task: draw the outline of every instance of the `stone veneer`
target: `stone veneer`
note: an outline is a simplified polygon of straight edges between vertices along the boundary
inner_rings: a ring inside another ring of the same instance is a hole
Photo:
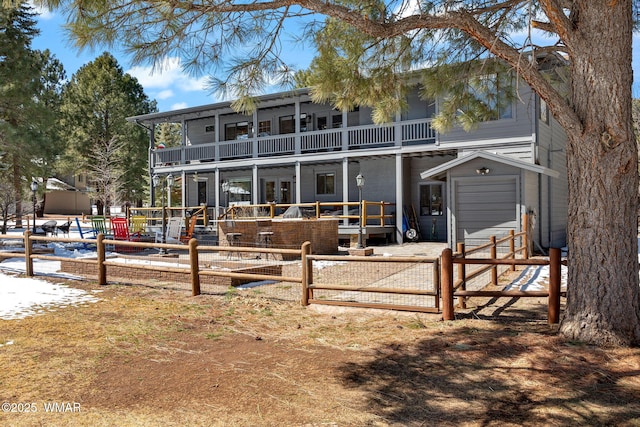
[[[270,228],[273,232],[272,241],[272,247],[279,248],[300,248],[303,243],[307,241],[311,242],[311,254],[338,254],[338,219],[272,219]],[[219,245],[230,245],[226,233],[239,233],[239,246],[256,246],[258,240],[257,235],[258,229],[256,220],[250,220],[236,219],[236,220],[219,221],[218,231]]]

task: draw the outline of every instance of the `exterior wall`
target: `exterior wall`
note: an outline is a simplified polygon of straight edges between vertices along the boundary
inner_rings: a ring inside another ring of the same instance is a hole
[[[532,134],[534,133],[535,115],[535,98],[533,93],[527,85],[523,83],[519,85],[520,91],[518,97],[513,103],[513,118],[496,120],[480,123],[477,128],[470,132],[466,132],[461,128],[454,128],[449,133],[439,135],[439,141],[442,147],[451,147],[468,145],[469,140],[473,142],[476,149],[494,145],[501,140],[501,144],[511,144],[515,141],[529,140],[532,143]]]
[[[47,214],[53,214],[74,215],[91,214],[91,207],[90,200],[87,194],[74,191],[66,191],[54,190],[46,193],[44,213]]]
[[[465,237],[458,235],[459,225],[458,210],[461,204],[458,197],[456,185],[460,183],[467,184],[471,183],[481,186],[485,180],[487,188],[495,185],[501,192],[515,180],[514,194],[496,195],[493,208],[498,209],[512,209],[511,213],[505,211],[500,215],[494,212],[484,211],[477,211],[477,223],[485,227],[484,232],[474,234],[474,241],[464,242],[472,245],[480,241],[486,241],[489,236],[503,237],[500,231],[511,229],[520,230],[520,221],[522,205],[522,193],[521,188],[522,182],[521,169],[511,166],[482,159],[474,159],[449,171],[448,179],[450,203],[450,244],[453,248],[457,242],[463,242]],[[465,194],[464,206],[469,206],[469,204],[485,205],[487,201],[484,196],[474,201],[473,194]],[[476,170],[485,166],[491,170],[487,175],[483,176],[477,174]],[[466,216],[463,220],[467,222],[475,220]],[[492,226],[486,225],[493,222]]]
[[[307,241],[311,242],[311,251],[315,254],[334,254],[338,252],[338,220],[326,219],[307,219],[303,220],[285,219],[273,219],[271,228],[274,233],[272,237],[272,246],[278,248],[300,248],[303,243]],[[240,233],[239,246],[257,246],[257,223],[253,220],[235,220],[233,221],[221,221],[218,226],[219,244],[225,246],[230,246],[226,233]]]
[[[538,107],[536,97],[526,84],[521,83],[519,96],[512,103],[513,118],[480,123],[471,133],[458,128],[434,138],[428,118],[435,114],[437,103],[420,100],[417,89],[406,98],[410,108],[397,116],[404,122],[385,127],[371,126],[371,109],[364,107],[348,113],[336,111],[327,104],[313,104],[304,90],[298,91],[292,96],[288,93],[274,94],[260,99],[257,112],[251,116],[234,114],[226,103],[149,116],[154,123],[185,120],[186,144],[212,144],[199,150],[184,147],[181,159],[172,158],[158,164],[159,173],[186,171],[186,202],[192,205],[197,198],[196,187],[190,178],[197,169],[200,179],[207,177],[207,205],[225,205],[225,197],[216,186],[216,175],[220,178],[218,183],[231,179],[246,179],[252,182],[251,203],[266,203],[265,181],[288,180],[292,184],[290,203],[358,201],[358,193],[354,177],[361,171],[367,181],[361,195],[365,200],[395,202],[401,197],[394,209],[399,212],[403,205],[416,210],[423,239],[428,233],[442,240],[451,226],[451,215],[420,215],[420,185],[439,182],[420,180],[420,173],[468,152],[483,150],[566,173],[563,149],[567,139],[551,117],[550,124],[538,124]],[[518,212],[536,211],[540,244],[563,241],[566,236],[566,178],[557,179],[531,173],[501,163],[490,166],[492,178],[501,174],[518,176]],[[225,141],[225,124],[245,121],[253,123],[256,116],[258,121],[270,121],[272,137],[264,139],[259,137],[250,142],[228,143],[212,148],[214,140]],[[308,116],[300,133],[278,138],[280,117],[295,115],[297,111]],[[318,173],[332,173],[336,177],[334,194],[316,194],[316,177]],[[456,167],[447,173],[448,180],[466,177],[478,179],[475,169],[479,166],[472,163]],[[245,151],[223,155],[218,151],[233,146],[243,146]],[[443,193],[445,209],[452,201],[450,189]],[[219,122],[215,132],[205,132],[205,127],[214,124]],[[339,131],[329,131],[339,122],[343,128]],[[300,197],[296,199],[296,183],[300,189]],[[437,233],[431,233],[434,218]],[[402,164],[402,174],[395,169]]]
[[[541,202],[539,216],[546,219],[543,223],[538,238],[542,247],[561,247],[566,245],[566,234],[568,215],[568,187],[566,163],[566,149],[567,139],[566,134],[553,117],[549,116],[547,124],[544,120],[538,120],[538,140],[540,141],[538,151],[538,163],[561,173],[559,178],[541,177],[540,184]]]

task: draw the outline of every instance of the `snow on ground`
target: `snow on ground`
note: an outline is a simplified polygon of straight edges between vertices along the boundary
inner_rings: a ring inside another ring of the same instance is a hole
[[[15,257],[6,259],[0,263],[0,319],[8,320],[24,318],[80,304],[93,303],[100,300],[96,295],[100,290],[90,293],[80,289],[35,278],[18,277],[17,274],[24,274],[26,267],[24,258]],[[35,276],[39,275],[60,278],[82,279],[78,277],[59,273],[61,262],[47,260],[35,259],[33,263]],[[68,249],[60,243],[50,243],[46,246],[52,250],[55,256],[72,258],[95,257],[95,252],[79,248],[72,248]],[[12,344],[7,342],[3,345]],[[7,249],[11,249],[10,245]]]

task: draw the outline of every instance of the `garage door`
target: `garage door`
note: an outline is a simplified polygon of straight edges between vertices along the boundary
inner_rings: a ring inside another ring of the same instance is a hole
[[[509,230],[518,230],[518,193],[517,178],[513,177],[505,178],[493,178],[479,177],[478,179],[456,181],[455,187],[455,216],[456,242],[463,242],[470,247],[487,242],[490,235],[500,238],[508,234]]]

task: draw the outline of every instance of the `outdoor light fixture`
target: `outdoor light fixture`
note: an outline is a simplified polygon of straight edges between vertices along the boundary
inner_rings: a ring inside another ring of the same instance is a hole
[[[360,172],[356,177],[356,184],[358,188],[359,194],[359,221],[358,240],[356,248],[359,249],[363,249],[362,238],[362,189],[365,184],[365,180],[363,175]]]
[[[174,184],[174,179],[173,175],[169,174],[164,179],[164,184],[162,190],[162,232],[161,243],[164,244],[166,243],[166,194]],[[157,187],[161,186],[161,177],[154,173],[152,180],[153,186],[157,188]],[[166,248],[161,248],[160,251],[161,254],[167,254]]]
[[[476,169],[476,173],[480,175],[486,175],[490,173],[490,169],[486,167],[482,167],[478,169]]]
[[[33,179],[30,185],[31,190],[33,194],[33,231],[35,234],[36,226],[36,193],[39,185],[37,181]]]

